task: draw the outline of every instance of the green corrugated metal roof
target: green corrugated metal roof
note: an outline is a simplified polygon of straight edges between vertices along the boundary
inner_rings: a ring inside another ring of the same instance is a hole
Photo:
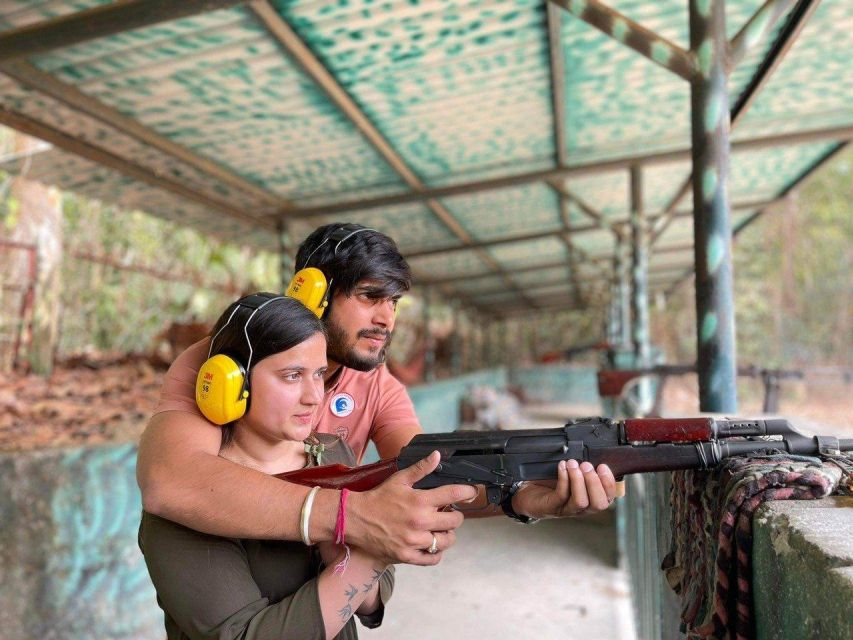
[[[474,304],[510,303],[519,297],[474,248],[458,250],[465,242],[477,244],[522,288],[541,299],[572,295],[572,277],[583,284],[606,276],[617,244],[611,225],[626,229],[630,210],[629,179],[624,167],[561,177],[556,184],[602,215],[603,228],[576,202],[561,203],[556,191],[541,180],[443,197],[436,203],[416,201],[379,207],[360,206],[360,201],[547,170],[556,166],[557,145],[546,3],[541,0],[340,0],[280,1],[269,3],[389,145],[410,174],[402,175],[308,72],[279,43],[251,5],[236,4],[26,56],[25,62],[202,159],[196,163],[101,117],[93,117],[66,95],[53,95],[7,74],[0,76],[1,105],[96,151],[86,160],[58,147],[37,152],[28,162],[8,158],[1,167],[15,172],[27,164],[29,177],[274,250],[273,214],[346,202],[346,211],[294,219],[293,236],[301,237],[317,224],[348,218],[395,236],[421,280],[446,280],[445,288]],[[689,83],[564,11],[560,23],[565,154],[569,167],[690,147]],[[797,41],[733,131],[733,142],[785,132],[853,126],[853,75],[848,70],[853,38],[853,4],[844,0],[824,0],[809,20]],[[833,149],[837,142],[827,139],[775,148],[736,150],[731,159],[730,191],[735,228],[758,210],[741,204],[774,200]],[[679,215],[657,237],[650,258],[653,289],[669,287],[692,263],[692,219]],[[686,49],[688,45],[687,0],[611,0],[606,4]],[[19,0],[0,4],[0,37],[28,25],[38,25],[111,2],[56,0],[26,2]],[[649,217],[661,214],[690,174],[689,156],[643,165],[644,210]],[[783,18],[729,76],[730,106],[737,104],[783,31]],[[726,3],[729,38],[764,4],[760,0]],[[160,180],[132,177],[121,162],[128,162]],[[438,218],[439,205],[459,224],[456,232]],[[204,164],[212,161],[233,178],[224,181]],[[478,278],[473,290],[453,278],[491,275]],[[101,166],[100,150],[121,161]],[[692,197],[689,192],[675,210],[690,210]],[[584,230],[560,239],[565,226]]]

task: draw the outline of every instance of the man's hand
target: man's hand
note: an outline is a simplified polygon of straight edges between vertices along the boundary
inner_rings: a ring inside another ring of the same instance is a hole
[[[428,490],[412,489],[413,485],[435,469],[441,459],[437,451],[408,468],[398,472],[374,489],[363,493],[351,492],[348,499],[347,539],[373,556],[387,563],[404,563],[418,565],[437,565],[443,552],[455,543],[455,529],[463,523],[464,515],[454,511],[441,511],[448,504],[473,499],[477,493],[475,487],[464,485],[448,485]],[[439,552],[432,555],[426,551],[432,543],[434,534]]]
[[[520,488],[513,498],[513,509],[520,514],[538,518],[574,516],[584,513],[594,513],[607,509],[617,493],[616,480],[607,465],[602,464],[596,469],[588,462],[582,462],[579,466],[576,460],[560,461],[556,483],[552,488],[546,485],[530,482]]]

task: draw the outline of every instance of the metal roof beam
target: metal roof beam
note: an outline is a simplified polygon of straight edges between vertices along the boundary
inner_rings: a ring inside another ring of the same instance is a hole
[[[558,229],[521,235],[507,236],[485,241],[476,242],[471,245],[456,245],[444,247],[436,247],[419,251],[405,251],[406,259],[410,259],[476,248],[486,248],[519,242],[532,241],[548,238],[564,236],[568,234],[583,234],[602,230],[598,224],[573,227],[567,229]],[[776,199],[769,201],[752,201],[733,205],[731,209],[752,209],[770,204]],[[692,212],[680,211],[677,216],[683,217],[692,216]],[[648,221],[653,222],[664,217],[664,213],[654,217],[650,217]],[[563,262],[551,265],[551,267],[566,264]],[[586,255],[581,249],[577,249],[581,255]],[[662,251],[671,251],[671,248]]]
[[[225,184],[258,199],[267,206],[279,210],[290,207],[290,203],[216,162],[196,154],[100,101],[82,92],[73,85],[60,80],[25,61],[0,62],[0,72],[12,78],[19,83],[62,103],[113,128],[165,153],[215,178]]]
[[[671,280],[673,276],[680,275],[682,270],[680,266],[665,265],[661,265],[654,268],[649,268],[650,279],[654,275],[658,281]],[[558,277],[539,281],[525,289],[529,292],[534,292],[567,283],[565,277]],[[476,293],[470,295],[470,299],[475,302],[479,297],[492,295],[504,292],[502,289],[491,289],[487,290],[477,290]],[[606,275],[599,275],[593,278],[587,278],[585,282],[597,284],[612,282],[612,276],[608,274]],[[417,284],[425,284],[422,280]]]
[[[648,59],[689,81],[696,75],[696,63],[694,54],[685,50],[669,40],[650,30],[597,0],[549,0],[583,21],[639,53]]]
[[[83,140],[71,136],[51,126],[16,112],[0,108],[0,123],[48,142],[57,147],[109,168],[154,187],[164,190],[213,210],[219,211],[237,220],[259,228],[275,229],[275,225],[271,224],[268,219],[254,218],[228,203],[207,196],[169,178],[156,174],[150,170]]]
[[[795,0],[767,0],[764,4],[745,24],[729,43],[728,62],[729,71],[733,70],[749,52],[763,40],[776,23],[787,11],[794,4]]]
[[[582,307],[574,306],[572,297],[562,295],[556,296],[547,296],[546,300],[540,303],[540,309],[531,309],[524,305],[511,300],[501,303],[495,303],[480,306],[481,311],[492,314],[503,312],[510,313],[525,310],[533,312],[538,311],[558,310],[562,309],[567,311],[588,309],[592,306]],[[595,306],[604,306],[607,302],[605,291],[610,282],[603,279],[598,286],[594,289],[591,301]],[[656,293],[664,290],[671,280],[661,280],[650,284],[649,289],[651,293]]]
[[[552,100],[553,138],[556,166],[563,167],[567,165],[567,155],[564,77],[564,56],[561,38],[561,10],[555,5],[547,2],[546,7],[549,46],[550,82]],[[578,277],[577,268],[577,251],[572,241],[564,233],[561,237],[567,251],[566,264],[575,295],[582,301],[583,294]],[[557,192],[560,217],[564,229],[568,230],[570,223],[568,206],[562,194]]]
[[[811,16],[817,8],[820,0],[799,0],[798,4],[791,12],[788,21],[779,34],[776,40],[750,82],[731,109],[730,116],[731,120],[730,129],[732,132],[736,126],[775,71]],[[692,182],[692,173],[690,174],[665,209],[666,217],[660,220],[653,228],[650,246],[653,246],[671,223],[674,210],[690,190]],[[729,145],[733,151],[738,144],[732,140]]]
[[[559,168],[541,170],[480,181],[442,187],[428,188],[419,193],[404,193],[296,209],[278,213],[276,217],[285,216],[290,219],[304,219],[334,214],[422,202],[432,199],[470,194],[560,179],[572,176],[579,176],[627,169],[636,164],[644,166],[690,159],[691,155],[690,147],[674,150],[629,156],[608,160],[592,162]],[[746,151],[778,146],[830,141],[844,141],[853,139],[853,125],[776,134],[731,141],[731,147],[734,152]]]
[[[245,0],[120,0],[38,23],[5,31],[0,36],[0,61],[28,57],[119,33],[218,9],[223,9],[242,4]]]
[[[468,274],[432,279],[418,279],[418,284],[430,284],[434,285],[443,284],[451,284],[457,282],[468,282],[476,280],[495,277],[495,273],[487,272],[472,275]],[[513,268],[513,275],[532,272],[565,267],[565,260],[561,259],[556,261],[523,267]],[[593,258],[589,260],[589,264],[602,264],[609,261],[609,258]]]
[[[481,308],[481,312],[504,319],[544,312],[557,312],[564,311],[568,312],[577,311],[585,311],[604,306],[605,300],[600,291],[596,291],[597,296],[594,300],[596,307],[579,307],[572,304],[571,298],[566,297],[550,298],[538,308],[533,308],[524,305],[510,304],[497,304]]]
[[[547,238],[556,238],[567,233],[564,229],[559,229],[522,235],[510,236],[484,241],[473,242],[468,245],[457,245],[442,247],[431,248],[413,252],[406,252],[406,259],[412,259],[453,252],[476,249],[480,250],[513,243],[539,240]],[[598,226],[589,226],[587,227],[578,227],[570,229],[568,233],[578,233],[598,230]]]
[[[738,98],[731,112],[732,128],[739,122],[781,63],[807,23],[819,6],[819,0],[799,0],[769,51],[748,85]]]
[[[532,312],[536,311],[555,310],[576,311],[587,307],[579,307],[572,297],[568,296],[562,296],[558,297],[549,297],[547,302],[540,305],[539,309],[532,309],[528,306],[524,305],[520,305],[514,302],[503,304],[494,304],[480,307],[480,312],[490,315],[498,315],[502,317],[513,314],[517,312],[528,311]]]
[[[604,214],[598,211],[587,203],[579,196],[575,193],[571,191],[557,181],[549,181],[548,185],[567,200],[575,204],[581,212],[594,222],[603,230],[611,231],[617,238],[622,238],[622,232],[615,226],[608,223]]]
[[[547,14],[547,26],[549,45],[549,54],[553,123],[553,136],[557,166],[562,167],[566,166],[568,161],[567,154],[565,102],[565,91],[564,82],[565,78],[564,57],[561,38],[561,13],[558,7],[549,1],[546,6]]]
[[[427,190],[426,186],[336,79],[290,26],[266,0],[252,0],[249,4],[250,9],[286,52],[329,98],[332,102],[352,123],[361,134],[415,192],[422,193]],[[443,204],[432,198],[425,198],[425,204],[440,221],[462,242],[472,248],[476,248],[471,236]],[[477,255],[483,262],[502,276],[510,287],[518,289],[505,270],[487,252],[477,250]]]

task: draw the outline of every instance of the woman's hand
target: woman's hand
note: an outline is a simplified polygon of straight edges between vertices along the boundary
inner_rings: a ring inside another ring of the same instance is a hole
[[[607,465],[602,464],[596,469],[588,462],[584,462],[579,465],[576,460],[560,461],[556,483],[543,484],[532,482],[525,483],[513,497],[512,505],[517,514],[538,518],[574,516],[586,513],[593,513],[606,510],[616,495],[616,480]]]

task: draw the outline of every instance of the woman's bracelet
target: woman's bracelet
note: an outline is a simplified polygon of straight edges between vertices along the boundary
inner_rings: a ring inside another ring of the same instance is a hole
[[[320,488],[319,486],[314,486],[306,496],[302,506],[300,520],[300,531],[303,542],[307,545],[312,545],[309,534],[309,522],[314,499]]]

